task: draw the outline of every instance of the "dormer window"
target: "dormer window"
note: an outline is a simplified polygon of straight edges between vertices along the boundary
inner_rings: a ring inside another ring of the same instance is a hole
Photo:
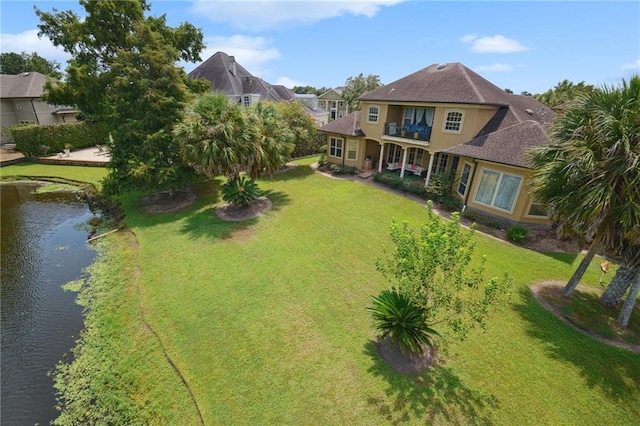
[[[457,110],[452,110],[446,112],[446,118],[444,124],[443,132],[450,133],[461,133],[462,124],[464,115],[464,112]]]
[[[371,106],[368,108],[367,121],[369,123],[378,123],[379,115],[379,107],[377,106]]]

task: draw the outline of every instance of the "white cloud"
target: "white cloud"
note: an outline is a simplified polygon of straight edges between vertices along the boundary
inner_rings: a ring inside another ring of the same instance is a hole
[[[624,64],[621,67],[622,70],[640,70],[640,59],[639,59],[632,63]]]
[[[348,14],[372,17],[376,15],[382,7],[395,5],[406,0],[378,0],[356,1],[331,0],[313,1],[273,1],[239,0],[232,1],[224,0],[195,0],[188,12],[200,17],[204,17],[212,22],[227,24],[243,30],[260,31],[268,29],[275,29],[285,26],[289,27],[312,24],[324,20]]]
[[[50,61],[54,60],[60,63],[63,71],[66,67],[66,62],[71,56],[61,48],[54,46],[52,42],[46,37],[38,38],[38,29],[33,29],[17,34],[2,33],[0,36],[0,48],[3,53],[13,52],[18,53],[25,52],[29,54],[35,52],[40,56]]]
[[[475,67],[475,71],[481,72],[485,71],[494,72],[509,72],[514,70],[514,67],[512,65],[504,63],[494,63],[496,64],[487,65],[483,65]]]
[[[471,44],[471,51],[477,53],[512,53],[525,51],[530,49],[516,40],[505,37],[501,35],[496,35],[492,37],[480,37],[474,33],[461,37],[461,41],[468,44]]]
[[[278,78],[274,84],[281,85],[291,89],[296,86],[309,86],[309,84],[304,82],[298,81],[285,76]]]

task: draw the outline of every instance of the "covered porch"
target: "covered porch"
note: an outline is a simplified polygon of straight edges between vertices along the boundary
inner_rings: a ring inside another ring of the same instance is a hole
[[[424,186],[428,186],[432,173],[444,172],[447,168],[449,158],[447,154],[430,152],[426,147],[409,144],[400,144],[392,142],[381,142],[380,147],[379,158],[382,160],[377,163],[377,171],[380,172],[386,171],[398,173],[401,178],[409,178],[424,181]]]

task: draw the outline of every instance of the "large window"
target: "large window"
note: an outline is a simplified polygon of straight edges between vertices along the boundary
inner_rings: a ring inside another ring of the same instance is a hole
[[[368,109],[368,119],[367,119],[369,123],[377,123],[379,118],[379,107],[375,106],[370,106]]]
[[[484,169],[482,172],[480,181],[475,198],[476,202],[494,207],[503,210],[511,212],[522,180],[521,177],[495,171]]]
[[[358,142],[354,140],[348,140],[347,143],[347,159],[350,160],[356,160],[357,158],[357,148]]]
[[[447,132],[456,133],[460,133],[462,125],[463,117],[463,111],[447,111],[446,117],[443,131]]]
[[[343,144],[343,139],[333,138],[334,137],[330,138],[330,149],[329,154],[331,157],[342,158]]]
[[[466,192],[469,179],[472,166],[468,163],[464,163],[462,172],[458,186],[457,192],[462,196],[464,196]]]
[[[432,126],[435,109],[433,108],[422,108],[406,107],[405,112],[403,124],[405,126],[411,125]]]

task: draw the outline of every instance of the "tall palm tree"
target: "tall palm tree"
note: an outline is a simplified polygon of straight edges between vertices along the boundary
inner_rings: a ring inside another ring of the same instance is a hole
[[[187,112],[185,119],[174,127],[174,136],[181,145],[181,153],[185,160],[199,172],[208,176],[223,174],[230,180],[235,179],[246,167],[247,158],[251,156],[251,143],[254,138],[255,130],[248,124],[242,109],[239,105],[231,103],[224,94],[207,94],[198,98]]]
[[[607,253],[624,256],[625,249],[640,244],[640,76],[633,76],[629,82],[623,81],[621,87],[607,86],[580,94],[550,126],[550,145],[533,149],[529,154],[529,164],[533,171],[531,189],[532,195],[547,206],[551,218],[559,224],[558,232],[562,235],[572,235],[591,242],[588,252],[565,287],[563,293],[567,297],[571,295],[596,252],[603,249]],[[628,282],[623,292],[630,286]]]
[[[286,164],[289,160],[295,146],[293,142],[294,135],[282,118],[273,103],[260,101],[249,110],[249,120],[254,128],[256,129],[254,143],[252,149],[253,154],[249,166],[249,173],[252,178],[257,179],[263,172],[269,176]]]

